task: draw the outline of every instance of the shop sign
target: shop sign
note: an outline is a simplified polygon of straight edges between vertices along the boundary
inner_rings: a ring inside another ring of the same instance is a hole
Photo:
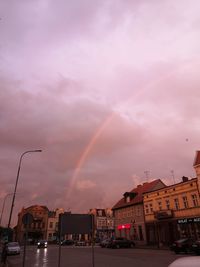
[[[118,227],[118,230],[126,229],[130,229],[131,228],[131,224],[121,224],[123,225],[118,225],[117,229]]]
[[[158,220],[165,219],[173,217],[173,215],[172,210],[167,210],[165,211],[160,211],[156,212],[155,216]]]
[[[180,219],[176,222],[178,222],[178,224],[182,224],[195,223],[200,223],[200,217],[196,217],[198,218],[188,218]]]

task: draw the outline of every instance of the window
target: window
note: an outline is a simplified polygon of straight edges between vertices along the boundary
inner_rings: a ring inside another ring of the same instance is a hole
[[[129,203],[130,201],[130,196],[127,196],[126,198],[126,202]]]
[[[136,213],[137,211],[136,216],[141,216],[141,211],[140,207],[137,207]]]
[[[152,203],[149,204],[150,208],[150,212],[153,213],[153,207]]]
[[[166,200],[166,207],[169,211],[170,207],[170,201],[168,200]]]
[[[98,216],[102,216],[102,210],[98,210]]]
[[[149,212],[149,206],[147,205],[145,205],[145,213],[148,214]]]
[[[197,196],[198,195],[194,194],[192,195],[192,199],[194,207],[198,206]]]
[[[53,222],[50,222],[49,224],[49,228],[53,228]]]
[[[174,201],[175,209],[178,210],[180,209],[179,202],[178,198],[175,198]]]
[[[184,208],[188,208],[188,203],[187,196],[183,196],[183,200]]]
[[[162,210],[162,202],[160,200],[158,203],[158,209],[161,210]]]

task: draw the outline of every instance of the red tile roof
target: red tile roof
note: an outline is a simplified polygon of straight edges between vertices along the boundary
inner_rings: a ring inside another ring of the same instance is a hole
[[[200,165],[200,151],[196,151],[196,154],[193,166],[196,167],[194,166]]]
[[[131,191],[129,192],[133,193],[133,192],[137,194],[130,202],[125,202],[125,198],[120,199],[113,207],[112,209],[117,209],[132,205],[138,204],[143,202],[143,193],[145,193],[153,190],[156,189],[162,188],[166,186],[160,179],[158,179],[151,182],[149,182],[143,183],[144,184],[138,186]]]

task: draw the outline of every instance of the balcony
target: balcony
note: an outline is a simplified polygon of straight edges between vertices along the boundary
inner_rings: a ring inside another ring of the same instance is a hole
[[[154,218],[158,220],[166,219],[171,218],[172,218],[174,214],[173,215],[173,210],[159,210],[161,211],[156,211],[154,214]]]

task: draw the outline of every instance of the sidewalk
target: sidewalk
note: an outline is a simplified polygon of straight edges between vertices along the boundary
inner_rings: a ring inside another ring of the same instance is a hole
[[[170,250],[170,247],[169,246],[165,246],[161,244],[160,244],[159,248],[158,245],[152,245],[138,244],[136,242],[136,244],[135,248],[138,249],[136,248],[141,249],[146,249],[161,250]]]

